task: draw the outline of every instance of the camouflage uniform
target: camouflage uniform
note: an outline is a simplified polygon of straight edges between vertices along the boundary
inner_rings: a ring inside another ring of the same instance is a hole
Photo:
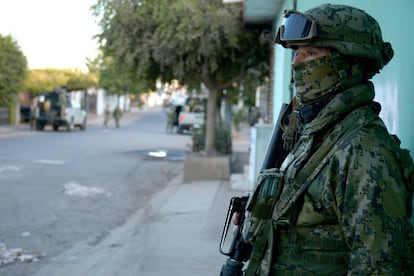
[[[383,122],[379,117],[380,105],[372,100],[375,94],[373,84],[366,79],[371,77],[393,57],[391,45],[385,47],[382,38],[378,43],[382,45],[380,53],[360,54],[367,59],[362,64],[343,57],[349,49],[341,49],[338,45],[332,55],[307,62],[298,66],[294,66],[297,95],[284,119],[285,143],[290,150],[280,167],[262,171],[247,205],[247,215],[244,227],[244,238],[255,245],[245,275],[373,275],[411,275],[414,271],[414,235],[410,222],[414,185],[414,165],[408,151],[400,148],[398,138],[389,134]],[[339,17],[352,21],[352,17],[346,17],[341,11],[360,13],[362,11],[340,5],[323,5],[304,14],[311,17],[321,11],[330,13],[329,20]],[[313,39],[308,45],[324,47],[331,46]],[[344,77],[338,74],[344,68],[351,73]],[[281,43],[286,47],[299,46],[287,43]],[[369,24],[362,20],[365,29]]]
[[[175,106],[170,106],[167,111],[167,127],[166,130],[168,131],[166,132],[171,134],[173,131],[174,125],[175,127],[178,123],[177,119],[178,121],[177,115],[175,110]]]
[[[119,107],[120,106],[116,106],[116,107],[113,112],[113,117],[115,121],[116,127],[119,128],[120,126],[120,118],[122,117],[122,113]]]
[[[105,109],[104,110],[104,124],[103,122],[104,127],[107,127],[111,116],[111,112],[109,106],[110,105],[106,105]]]

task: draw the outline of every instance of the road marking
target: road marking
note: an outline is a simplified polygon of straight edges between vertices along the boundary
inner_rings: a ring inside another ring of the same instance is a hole
[[[55,160],[41,159],[37,159],[39,160],[35,160],[34,163],[42,164],[55,165],[63,165],[66,163],[62,160]]]
[[[16,171],[14,172],[20,171],[20,168],[15,166],[2,166],[4,167],[0,167],[0,173],[2,173],[8,171]]]

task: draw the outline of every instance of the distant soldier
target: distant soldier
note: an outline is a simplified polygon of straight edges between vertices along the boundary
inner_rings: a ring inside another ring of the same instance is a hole
[[[115,121],[116,127],[119,128],[120,126],[119,122],[121,117],[122,117],[122,113],[118,105],[117,105],[113,112],[113,117]]]
[[[36,117],[40,116],[39,115],[38,104],[39,96],[37,96],[32,99],[32,100],[30,108],[30,129],[33,130],[34,130],[35,127]]]
[[[58,102],[59,102],[60,110],[59,109],[60,114],[58,114],[62,117],[64,116],[66,108],[67,102],[66,94],[65,90],[63,90],[57,87],[54,87],[54,92],[58,93],[59,97]]]
[[[105,107],[104,114],[104,127],[107,127],[111,116],[111,112],[108,103]]]
[[[260,113],[257,107],[255,106],[253,106],[249,108],[248,122],[251,127],[253,127],[258,121],[260,117]]]
[[[175,107],[174,106],[170,106],[167,111],[167,133],[170,133],[170,135],[173,131],[174,126],[177,124],[177,116],[175,111]]]

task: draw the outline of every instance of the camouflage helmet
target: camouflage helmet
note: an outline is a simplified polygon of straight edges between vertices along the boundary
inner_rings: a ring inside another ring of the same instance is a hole
[[[284,15],[285,18],[283,24],[279,28],[274,41],[286,48],[295,48],[298,46],[308,46],[330,48],[336,49],[340,54],[350,56],[369,59],[373,64],[376,70],[380,69],[392,59],[394,53],[391,44],[383,41],[380,27],[377,21],[371,16],[362,10],[350,6],[340,5],[324,4],[302,13],[290,10],[285,10]]]

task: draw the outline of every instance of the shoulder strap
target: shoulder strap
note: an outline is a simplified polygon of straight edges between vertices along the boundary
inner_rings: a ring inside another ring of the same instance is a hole
[[[348,115],[344,120],[337,124],[332,132],[322,144],[309,159],[304,166],[298,173],[290,187],[287,189],[285,194],[276,203],[273,214],[273,219],[277,220],[283,216],[287,211],[298,199],[311,183],[320,171],[326,164],[338,148],[339,140],[343,139],[352,133],[369,123],[370,120],[357,120],[361,116],[368,115],[360,113],[367,113],[367,108],[362,108]]]

